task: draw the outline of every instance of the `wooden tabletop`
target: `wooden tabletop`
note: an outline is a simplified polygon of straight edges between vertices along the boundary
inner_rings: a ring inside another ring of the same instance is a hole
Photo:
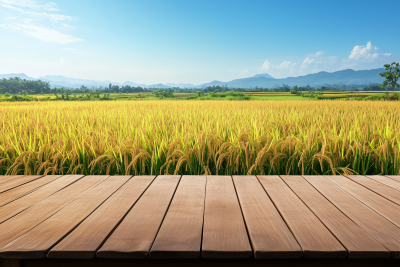
[[[191,260],[196,259],[213,260],[224,259],[257,261],[265,259],[292,259],[309,258],[320,259],[363,258],[367,259],[400,258],[400,179],[395,176],[192,176],[167,175],[155,176],[88,176],[76,175],[54,176],[21,176],[0,176],[0,257],[7,259],[96,259],[144,259],[165,260],[174,259]]]

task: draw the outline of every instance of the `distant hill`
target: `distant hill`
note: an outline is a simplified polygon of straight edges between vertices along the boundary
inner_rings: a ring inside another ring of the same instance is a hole
[[[264,74],[257,74],[252,77],[262,77],[275,79],[273,77],[266,73]]]
[[[107,87],[110,83],[121,86],[128,85],[135,87],[140,86],[144,88],[169,88],[173,87],[188,88],[203,88],[214,85],[224,86],[226,85],[230,88],[255,88],[256,86],[266,88],[272,88],[284,85],[295,86],[293,85],[302,86],[309,85],[315,87],[338,84],[351,85],[360,85],[379,84],[383,82],[384,78],[380,77],[379,73],[384,72],[383,68],[367,70],[361,70],[357,71],[350,69],[343,70],[330,73],[326,72],[320,72],[303,76],[283,78],[284,79],[276,79],[266,73],[262,74],[257,74],[251,77],[224,82],[216,80],[211,82],[198,85],[178,83],[156,84],[151,85],[139,84],[133,82],[127,81],[123,83],[112,82],[107,80],[103,81],[70,78],[62,76],[47,75],[38,79],[50,82],[52,87],[57,87],[78,88],[84,85],[90,88],[103,87]],[[17,77],[28,80],[38,80],[35,78],[29,77],[23,73],[17,74],[6,74],[0,75],[0,79],[4,78]]]
[[[384,68],[378,68],[380,69],[364,70],[357,71],[350,69],[343,70],[331,73],[325,72],[320,72],[313,74],[309,74],[304,76],[283,78],[284,79],[275,79],[267,74],[258,74],[252,77],[234,80],[227,82],[215,81],[199,85],[202,87],[222,85],[226,85],[231,88],[253,88],[257,86],[260,87],[269,88],[278,87],[283,85],[295,86],[293,85],[302,86],[310,85],[315,87],[320,86],[337,84],[354,85],[363,85],[381,83],[383,82],[384,78],[380,77],[379,73],[383,72]]]

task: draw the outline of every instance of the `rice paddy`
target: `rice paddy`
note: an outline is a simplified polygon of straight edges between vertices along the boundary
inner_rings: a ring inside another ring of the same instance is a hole
[[[58,102],[20,102],[0,103],[0,174],[129,174],[136,175],[153,174],[217,174],[221,175],[272,174],[310,175],[323,174],[384,174],[400,175],[400,106],[398,102],[382,101],[239,101],[164,101]]]

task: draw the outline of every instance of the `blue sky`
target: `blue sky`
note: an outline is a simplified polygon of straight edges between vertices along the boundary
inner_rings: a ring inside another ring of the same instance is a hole
[[[69,77],[120,82],[129,81],[148,84],[165,83],[187,83],[198,84],[215,80],[225,81],[252,76],[261,73],[267,73],[276,78],[304,75],[321,71],[329,72],[350,68],[357,70],[378,68],[387,63],[400,60],[400,36],[398,32],[398,13],[400,9],[400,1],[385,1],[383,5],[376,1],[325,0],[321,1],[225,1],[219,0],[147,1],[61,0],[44,1],[38,0],[0,0],[0,74],[13,73],[24,73],[32,77],[40,77],[46,75],[61,75]]]

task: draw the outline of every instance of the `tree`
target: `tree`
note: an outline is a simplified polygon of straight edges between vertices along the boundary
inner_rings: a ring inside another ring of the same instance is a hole
[[[393,95],[395,87],[399,87],[400,86],[397,82],[400,77],[400,64],[397,62],[392,62],[394,63],[384,65],[386,72],[380,73],[381,78],[382,77],[385,77],[386,79],[381,86],[382,87],[392,87],[393,91]]]

